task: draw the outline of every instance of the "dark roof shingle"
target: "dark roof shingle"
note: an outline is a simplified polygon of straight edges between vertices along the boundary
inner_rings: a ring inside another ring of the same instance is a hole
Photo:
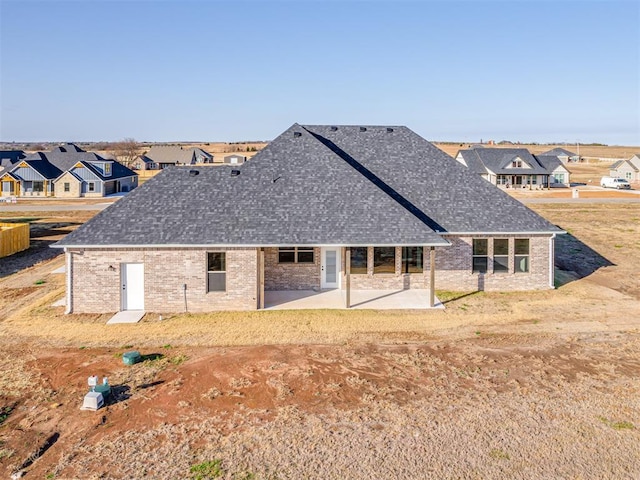
[[[239,166],[210,168],[177,167],[163,171],[60,241],[56,246],[145,245],[430,245],[448,244],[438,233],[556,232],[560,230],[444,153],[406,127],[303,126],[295,124],[249,161]],[[235,169],[240,175],[230,175]]]

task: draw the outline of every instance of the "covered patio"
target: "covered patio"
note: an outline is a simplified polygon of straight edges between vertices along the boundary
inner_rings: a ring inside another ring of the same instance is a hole
[[[384,310],[407,309],[444,309],[443,304],[435,297],[434,307],[430,307],[430,291],[422,289],[406,289],[402,290],[350,290],[350,309],[367,309]],[[264,291],[265,297],[264,309],[270,310],[321,309],[346,309],[346,291],[338,289],[329,289],[327,290]]]

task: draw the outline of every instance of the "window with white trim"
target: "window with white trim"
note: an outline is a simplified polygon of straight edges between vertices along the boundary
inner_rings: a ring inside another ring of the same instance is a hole
[[[88,182],[87,186],[88,188],[88,192],[95,192],[95,182]]]

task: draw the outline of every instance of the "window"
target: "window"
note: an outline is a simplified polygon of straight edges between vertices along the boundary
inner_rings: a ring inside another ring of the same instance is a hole
[[[555,183],[560,183],[564,184],[565,182],[565,174],[563,173],[554,173],[553,176]]]
[[[69,182],[65,182],[64,185],[64,192],[69,192],[70,190],[70,184]]]
[[[529,262],[530,250],[529,239],[515,239],[515,273],[524,273],[529,272]]]
[[[522,161],[520,160],[516,160],[512,161],[512,168],[522,168]]]
[[[625,176],[626,180],[631,181],[632,179],[632,172],[625,172]]]
[[[88,191],[90,192],[94,192],[95,190],[95,183],[93,182],[88,182]]]
[[[402,247],[402,273],[423,273],[423,247]]]
[[[226,252],[207,252],[207,292],[215,292],[226,291]]]
[[[314,247],[280,247],[278,253],[278,263],[308,263],[314,264]]]
[[[43,192],[44,190],[44,182],[42,181],[33,181],[33,192]]]
[[[367,274],[367,265],[368,247],[351,247],[350,250],[350,274]]]
[[[509,272],[509,243],[508,239],[494,239],[493,242],[494,247],[493,266],[493,272]]]
[[[111,175],[112,167],[111,163],[105,163],[104,166],[104,172],[105,176],[109,176]]]
[[[395,274],[395,247],[374,247],[374,274],[391,273]]]
[[[473,264],[472,269],[473,273],[486,273],[488,264],[488,239],[473,239],[472,256],[472,262]]]

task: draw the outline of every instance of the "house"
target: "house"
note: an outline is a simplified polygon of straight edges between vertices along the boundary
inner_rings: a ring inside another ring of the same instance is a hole
[[[556,156],[536,155],[538,162],[549,172],[549,187],[553,188],[556,187],[570,187],[570,177],[571,173],[562,161]]]
[[[563,148],[555,148],[553,149],[542,153],[539,155],[546,156],[554,156],[558,158],[562,163],[579,162],[581,158],[576,154]]]
[[[10,169],[21,159],[25,158],[26,155],[24,151],[20,150],[2,150],[0,153],[0,172]]]
[[[623,178],[631,182],[640,182],[640,154],[636,154],[628,160],[621,160],[617,161],[611,165],[609,175],[612,177]]]
[[[213,156],[207,152],[199,148],[190,148],[186,149],[180,146],[168,145],[154,145],[146,154],[141,157],[141,160],[151,162],[152,165],[157,165],[157,168],[162,169],[172,166],[179,165],[192,165],[213,163]]]
[[[558,175],[562,172],[566,172],[566,184],[568,184],[568,170],[564,168],[559,170],[556,163],[547,158],[544,163],[555,166],[551,170],[541,161],[524,148],[472,148],[459,151],[456,156],[457,161],[468,168],[472,172],[480,176],[494,185],[506,188],[527,188],[531,189],[548,188],[553,182],[553,170],[558,170]]]
[[[214,163],[214,156],[200,148],[193,148],[188,149],[193,152],[194,162],[196,165],[201,164],[205,164]]]
[[[51,152],[38,152],[26,155],[10,169],[0,174],[1,191],[2,196],[34,197],[47,197],[51,196],[71,198],[84,197],[101,197],[120,192],[128,192],[138,185],[137,174],[118,162],[110,159],[106,159],[93,152],[87,152],[72,143],[54,148]]]
[[[132,164],[132,168],[135,170],[155,170],[159,169],[159,165],[144,155],[140,155],[142,156],[137,156]]]
[[[247,159],[247,157],[239,154],[231,154],[233,155],[228,155],[224,157],[223,162],[226,164],[240,164],[244,163]]]
[[[394,126],[313,126],[294,124],[254,157],[242,165],[213,168],[186,166],[165,170],[54,245],[66,252],[67,312],[110,312],[122,310],[172,311],[253,310],[264,307],[266,298],[276,292],[334,289],[343,294],[345,305],[350,307],[350,292],[369,290],[396,292],[414,288],[426,295],[433,306],[435,288],[462,291],[493,290],[497,291],[553,289],[554,237],[562,231],[407,128]]]

